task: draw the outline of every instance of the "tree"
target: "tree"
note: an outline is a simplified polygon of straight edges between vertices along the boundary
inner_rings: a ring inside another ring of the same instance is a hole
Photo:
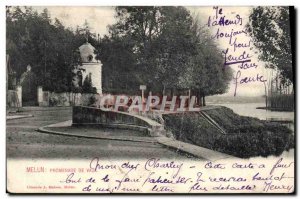
[[[117,23],[110,27],[110,35],[111,39],[118,42],[122,46],[126,47],[126,50],[123,48],[127,53],[126,54],[131,62],[127,68],[130,72],[132,86],[138,91],[139,84],[146,84],[150,88],[155,84],[154,80],[157,79],[155,71],[156,67],[156,62],[154,61],[157,56],[153,55],[154,48],[153,47],[153,41],[157,38],[160,33],[160,27],[159,20],[160,16],[159,7],[149,6],[151,7],[136,6],[138,7],[116,7]],[[127,82],[128,73],[117,74]],[[155,88],[159,88],[159,84],[156,84]]]
[[[135,62],[135,63],[130,66],[135,69],[136,79],[139,83],[146,84],[153,89],[157,88],[161,89],[166,88],[176,88],[178,85],[178,77],[185,67],[188,59],[195,51],[194,44],[192,40],[192,36],[190,30],[192,19],[188,11],[182,7],[157,7],[117,7],[116,9],[118,22],[110,27],[111,38],[115,40],[115,38],[120,38],[119,41],[130,41],[131,49]]]
[[[133,47],[132,40],[128,39],[128,37],[112,37],[104,36],[101,40],[99,46],[96,46],[99,52],[99,58],[103,64],[102,70],[103,84],[103,91],[105,92],[114,93],[118,94],[125,91],[129,94],[135,94],[141,81],[139,77],[136,72],[136,57],[132,50]]]
[[[252,11],[249,18],[249,24],[247,24],[248,29],[250,34],[253,39],[253,42],[259,52],[259,59],[268,63],[266,66],[268,68],[275,69],[279,70],[281,78],[284,83],[288,85],[294,82],[293,76],[292,59],[290,28],[290,12],[289,7],[255,7]]]
[[[192,17],[188,10],[183,7],[150,7],[116,7],[117,22],[109,28],[110,34],[102,39],[99,46],[100,59],[103,63],[104,84],[108,85],[113,84],[111,91],[127,92],[131,94],[138,91],[138,84],[146,84],[148,89],[155,92],[160,92],[166,89],[175,90],[186,90],[190,89],[201,98],[204,100],[206,95],[221,94],[227,91],[232,72],[229,67],[224,68],[221,51],[211,38],[211,35],[208,29],[204,29],[198,17]]]
[[[82,92],[85,93],[95,93],[93,94],[97,93],[96,88],[92,86],[92,83],[91,76],[88,75],[88,77],[87,75],[83,82],[82,88]]]
[[[199,15],[194,15],[192,28],[194,40],[196,45],[196,54],[190,58],[189,63],[182,74],[180,83],[181,87],[187,89],[191,89],[197,96],[199,100],[199,103],[205,106],[205,96],[225,93],[228,90],[230,81],[232,80],[232,76],[233,72],[230,67],[224,67],[223,59],[222,57],[221,50],[212,38],[212,36],[208,28],[201,21]],[[202,104],[200,100],[201,100],[202,98]]]
[[[55,19],[53,24],[48,11],[46,8],[42,13],[39,14],[30,7],[26,7],[22,8],[18,7],[7,7],[7,16],[6,20],[7,30],[7,54],[10,54],[12,68],[16,73],[18,79],[26,71],[26,67],[29,63],[32,67],[32,71],[36,74],[38,85],[43,86],[43,89],[58,92],[63,92],[70,91],[72,88],[71,84],[72,80],[72,72],[73,67],[80,64],[80,56],[76,53],[76,49],[83,43],[84,39],[83,35],[77,35],[70,30],[65,28],[58,19]]]
[[[181,7],[162,7],[160,11],[161,11],[161,32],[160,36],[156,39],[153,51],[155,56],[156,68],[155,67],[157,82],[161,82],[164,88],[180,88],[180,83],[179,79],[180,77],[188,66],[190,58],[196,55],[196,46],[195,42],[191,28],[193,20],[189,12],[185,8]]]

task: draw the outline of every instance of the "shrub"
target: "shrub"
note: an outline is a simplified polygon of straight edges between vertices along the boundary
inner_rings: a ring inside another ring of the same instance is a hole
[[[89,102],[88,106],[90,106],[94,105],[97,100],[95,96],[93,95],[92,94],[89,98]]]
[[[176,139],[214,150],[222,152],[243,158],[259,156],[280,155],[284,150],[288,150],[294,147],[294,135],[292,131],[286,127],[275,123],[260,120],[255,118],[236,115],[231,109],[223,107],[220,108],[206,111],[204,111],[222,127],[226,130],[227,134],[222,134],[202,117],[199,113],[184,113],[164,115],[166,128],[171,131]]]
[[[58,102],[59,101],[55,98],[50,98],[49,101],[49,106],[57,106]]]

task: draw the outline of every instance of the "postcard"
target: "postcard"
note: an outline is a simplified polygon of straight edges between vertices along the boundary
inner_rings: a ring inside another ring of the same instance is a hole
[[[15,6],[6,5],[6,189],[9,194],[37,193],[48,194],[60,193],[77,194],[231,194],[295,194],[295,185],[295,83],[295,12],[293,6],[252,6],[244,7],[216,6],[64,6]]]

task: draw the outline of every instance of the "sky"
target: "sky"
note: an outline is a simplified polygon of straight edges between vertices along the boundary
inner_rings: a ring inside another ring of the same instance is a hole
[[[86,19],[91,28],[91,31],[101,35],[109,33],[107,26],[112,24],[116,22],[114,16],[115,14],[114,7],[94,7],[90,6],[82,7],[75,7],[69,6],[65,7],[59,6],[47,6],[49,7],[34,7],[38,12],[42,12],[46,8],[47,8],[49,12],[52,19],[57,18],[62,22],[64,26],[74,28],[72,29],[76,29],[77,25],[82,26],[85,22]]]
[[[234,77],[237,77],[239,70],[241,75],[239,79],[248,78],[252,77],[256,80],[258,74],[263,76],[265,80],[269,80],[271,76],[271,70],[265,68],[265,62],[259,61],[258,56],[255,52],[258,50],[254,46],[251,40],[252,40],[250,36],[244,34],[240,34],[232,38],[231,46],[228,38],[220,37],[220,35],[218,39],[215,38],[216,42],[219,44],[220,48],[224,50],[229,49],[228,53],[234,56],[238,56],[242,55],[244,51],[251,56],[251,63],[258,65],[254,68],[243,69],[239,69],[238,64],[230,65],[234,72]],[[222,9],[222,14],[217,17],[225,16],[225,19],[231,20],[235,19],[238,14],[242,20],[242,25],[226,26],[219,26],[209,27],[213,36],[217,35],[217,33],[219,28],[219,33],[230,33],[244,30],[246,25],[249,21],[249,16],[253,7],[220,7],[219,5],[218,10]],[[248,83],[244,83],[240,84],[236,87],[235,81],[232,81],[229,90],[225,95],[231,96],[234,95],[236,88],[236,96],[261,96],[265,94],[265,87],[264,83],[259,81]],[[216,10],[212,7],[187,7],[193,13],[199,14],[205,23],[208,23],[208,18],[211,17],[211,19],[216,16]],[[234,44],[235,37],[237,40],[236,44],[243,44],[244,46],[248,46],[250,41],[250,46],[245,48],[234,48]]]
[[[229,91],[224,95],[231,96],[250,96],[260,96],[265,94],[265,87],[264,83],[258,81],[247,83],[235,84],[235,82],[240,82],[241,79],[246,78],[253,78],[257,80],[257,76],[263,76],[263,79],[268,80],[270,75],[270,70],[265,69],[263,62],[259,62],[250,37],[244,34],[236,36],[238,42],[241,43],[250,44],[250,48],[237,48],[234,52],[234,47],[229,44],[228,38],[214,38],[224,52],[228,48],[228,52],[233,56],[240,56],[244,51],[251,56],[251,63],[255,63],[257,66],[256,68],[242,69],[244,70],[239,69],[237,64],[226,66],[232,68],[234,72],[234,77],[238,77],[238,71],[240,71],[240,77],[235,81],[234,79],[231,81]],[[107,34],[108,30],[107,26],[116,23],[114,7],[71,7],[47,6],[51,18],[57,18],[62,22],[64,26],[76,29],[77,25],[82,26],[85,22],[86,19],[91,27],[91,31],[101,35]],[[226,19],[233,20],[238,14],[242,20],[242,24],[238,25],[220,26],[209,27],[212,35],[216,35],[219,27],[219,33],[230,33],[233,31],[240,31],[244,29],[244,25],[247,24],[252,7],[218,7],[218,10],[222,9],[221,14],[219,14],[218,19],[224,15]],[[187,7],[188,10],[196,15],[199,14],[200,18],[203,23],[207,23],[210,16],[212,20],[216,15],[216,10],[212,7]],[[47,7],[33,7],[40,12]]]

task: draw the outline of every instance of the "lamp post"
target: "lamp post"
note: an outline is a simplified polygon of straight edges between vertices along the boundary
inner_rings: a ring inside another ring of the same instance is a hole
[[[140,89],[142,92],[142,97],[143,111],[144,109],[144,100],[145,102],[144,97],[144,92],[146,89],[146,85],[140,85]]]

